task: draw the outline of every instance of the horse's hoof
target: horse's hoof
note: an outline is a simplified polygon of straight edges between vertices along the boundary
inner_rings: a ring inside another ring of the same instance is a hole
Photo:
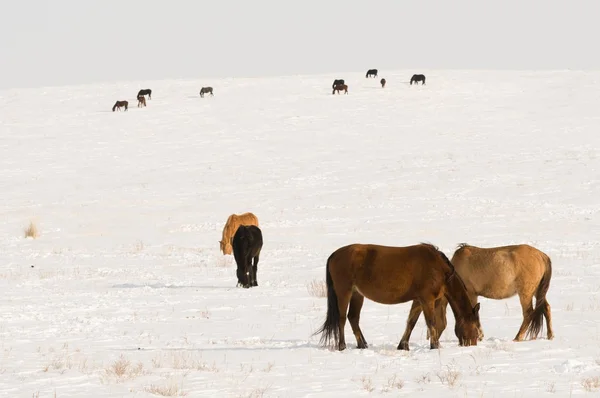
[[[340,343],[338,349],[340,351],[342,351],[346,349],[346,344],[344,343]]]
[[[439,343],[431,343],[430,345],[430,349],[439,349],[440,347],[439,348]]]
[[[397,350],[402,350],[409,351],[409,346],[408,342],[400,342],[397,348]]]
[[[358,349],[364,349],[368,348],[368,344],[364,343],[358,343],[357,346]]]
[[[554,336],[553,334],[548,334],[547,339],[549,340],[553,340]]]

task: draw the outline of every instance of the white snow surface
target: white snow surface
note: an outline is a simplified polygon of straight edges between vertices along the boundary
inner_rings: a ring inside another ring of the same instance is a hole
[[[381,70],[378,79],[368,79],[360,72],[325,75],[134,82],[0,91],[0,291],[0,397],[155,397],[163,395],[197,397],[358,397],[362,396],[485,397],[592,396],[600,391],[600,107],[600,72],[536,71]],[[309,294],[309,285],[325,281],[325,260],[336,249],[351,242],[404,246],[431,241],[450,257],[461,241],[483,247],[528,243],[549,254],[554,265],[548,300],[552,307],[555,339],[513,342],[522,318],[518,297],[498,301],[481,298],[481,320],[487,337],[475,347],[458,347],[452,312],[439,350],[430,350],[422,316],[410,340],[410,352],[396,351],[411,303],[389,306],[365,300],[360,323],[370,348],[359,351],[349,325],[345,326],[348,349],[342,352],[319,346],[319,336],[311,336],[325,318],[327,299]],[[222,228],[230,213],[256,213],[264,236],[256,289],[236,288],[235,261],[218,250]],[[343,77],[349,86],[349,95],[331,95],[331,82]],[[137,108],[135,96],[140,88],[153,89],[147,108]],[[428,76],[426,86],[407,84],[414,71]],[[115,100],[129,100],[129,112],[111,112]],[[37,239],[25,238],[24,230],[32,221],[40,231]],[[211,85],[216,96],[198,97],[200,87]],[[381,77],[388,79],[384,90],[378,82]]]

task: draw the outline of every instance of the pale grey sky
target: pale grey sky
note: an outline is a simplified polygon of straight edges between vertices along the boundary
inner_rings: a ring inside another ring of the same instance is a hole
[[[370,68],[389,69],[438,69],[451,68],[474,69],[600,69],[600,57],[598,51],[600,1],[552,0],[543,1],[387,0],[120,0],[0,0],[0,88],[75,84],[122,80],[149,80],[171,78],[234,77],[362,71]]]

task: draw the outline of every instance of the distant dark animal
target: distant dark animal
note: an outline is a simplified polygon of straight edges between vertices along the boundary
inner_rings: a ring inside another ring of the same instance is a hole
[[[403,247],[394,247],[369,244],[352,244],[338,249],[329,256],[326,266],[327,310],[325,322],[314,334],[322,333],[321,344],[325,345],[332,341],[338,350],[344,350],[346,346],[344,328],[348,318],[359,349],[367,348],[367,343],[359,326],[360,314],[365,297],[378,303],[392,305],[415,300],[421,304],[430,334],[430,349],[440,348],[435,315],[435,303],[445,297],[449,302],[455,317],[455,332],[461,346],[477,345],[479,326],[479,304],[473,307],[470,301],[464,284],[445,254],[429,243]],[[409,334],[405,333],[398,345],[398,349],[408,350]]]
[[[423,74],[414,74],[411,79],[410,82],[411,86],[413,83],[413,81],[416,85],[419,81],[421,81],[423,86],[425,83],[426,78],[425,77]]]
[[[335,88],[335,86],[340,85],[346,84],[345,83],[344,79],[338,79],[334,80],[334,81],[332,85],[332,88]]]
[[[138,92],[137,97],[148,95],[148,98],[151,99],[151,95],[152,91],[151,89],[143,89]]]
[[[126,112],[128,109],[128,101],[124,100],[125,101],[116,101],[112,109],[113,113],[116,110],[120,110],[121,107],[124,107]]]
[[[209,93],[212,96],[214,96],[213,92],[213,88],[211,87],[202,87],[200,91],[200,96],[203,97],[205,93]]]
[[[518,294],[522,308],[523,321],[513,341],[522,341],[526,336],[536,339],[542,328],[545,316],[547,331],[547,339],[551,340],[554,336],[552,325],[550,306],[546,298],[552,275],[552,266],[550,257],[536,248],[525,244],[486,248],[475,247],[464,243],[459,245],[451,260],[458,274],[464,282],[472,305],[476,304],[479,296],[498,300],[505,299]],[[441,299],[439,307],[436,303],[436,326],[440,336],[446,326],[446,314],[447,300]],[[484,338],[483,332],[480,328],[479,340]],[[533,304],[533,297],[535,297],[535,308]],[[417,319],[421,312],[416,312]]]
[[[228,255],[232,254],[232,249],[231,242],[235,233],[240,225],[252,225],[259,226],[259,222],[257,216],[250,212],[239,214],[231,214],[228,218],[224,226],[222,233],[222,238],[219,242],[221,251],[224,255]]]
[[[384,88],[386,83],[386,79],[384,78],[383,77],[380,81],[382,88]]]
[[[237,266],[237,276],[238,282],[237,286],[241,286],[248,288],[258,286],[257,279],[257,265],[259,261],[259,257],[263,244],[262,232],[257,226],[251,225],[240,225],[237,230],[232,240],[232,244],[234,256]]]
[[[378,75],[378,70],[376,69],[369,69],[366,74],[366,78],[373,77],[377,77]]]
[[[332,94],[336,94],[335,93],[337,90],[338,94],[343,90],[345,93],[346,95],[348,92],[348,85],[344,84],[339,84],[335,86],[334,86]]]
[[[146,101],[144,96],[139,96],[137,97],[138,103],[137,107],[145,107],[146,105]]]

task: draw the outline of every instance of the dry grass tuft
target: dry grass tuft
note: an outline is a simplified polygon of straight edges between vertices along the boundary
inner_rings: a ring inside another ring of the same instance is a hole
[[[32,222],[31,221],[29,225],[24,231],[25,238],[31,238],[35,239],[39,237],[39,231],[36,225]]]
[[[398,390],[402,389],[404,386],[404,382],[395,375],[393,375],[388,379],[386,384],[382,388],[382,392],[386,393],[391,391],[395,389]]]
[[[590,392],[594,392],[599,390],[600,388],[600,376],[597,376],[593,377],[589,377],[582,380],[581,383],[585,391]]]
[[[103,382],[113,380],[113,379],[118,383],[128,380],[133,379],[143,374],[143,366],[141,362],[134,366],[132,366],[131,362],[122,355],[117,360],[112,363],[109,367],[105,369],[104,375]]]
[[[448,366],[446,370],[438,372],[437,376],[442,384],[448,385],[451,389],[455,387],[461,375],[461,373],[457,370],[452,367]]]
[[[182,391],[179,387],[178,384],[171,380],[167,385],[162,386],[154,385],[150,385],[149,387],[145,387],[144,390],[145,391],[152,394],[168,397],[174,397],[172,396],[182,397],[187,395],[187,392]]]
[[[316,280],[316,279],[312,281],[307,285],[307,289],[310,295],[314,297],[320,297],[322,298],[327,297],[327,287],[325,281],[321,280]]]

